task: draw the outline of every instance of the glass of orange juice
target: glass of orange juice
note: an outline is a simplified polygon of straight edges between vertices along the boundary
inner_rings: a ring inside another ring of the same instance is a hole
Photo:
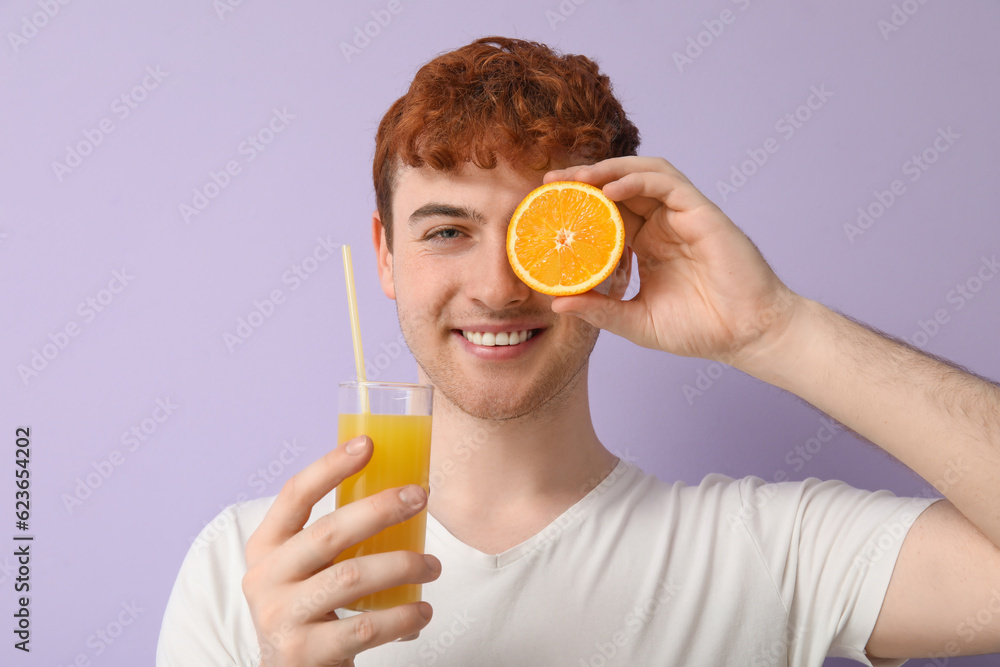
[[[357,500],[390,488],[416,484],[428,489],[433,390],[431,385],[379,382],[342,382],[339,387],[339,409],[338,442],[342,443],[359,435],[366,435],[373,441],[374,451],[370,462],[360,471],[342,482],[337,489],[337,508]],[[425,552],[426,509],[416,515],[348,548],[336,558],[334,562],[365,555],[400,550]],[[421,600],[421,584],[406,584],[368,595],[348,605],[348,609],[359,611],[383,609]]]

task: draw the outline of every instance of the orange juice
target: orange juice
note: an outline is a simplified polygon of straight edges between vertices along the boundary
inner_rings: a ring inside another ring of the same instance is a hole
[[[337,508],[389,488],[418,484],[427,489],[432,417],[427,415],[341,414],[339,418],[338,442],[343,443],[358,435],[368,435],[374,443],[374,450],[371,460],[361,471],[342,482],[337,490]],[[336,562],[353,557],[399,550],[409,550],[423,554],[425,542],[426,509],[404,522],[389,527],[377,534],[347,549],[336,558]],[[421,585],[407,584],[368,595],[346,606],[356,611],[382,609],[421,600]]]

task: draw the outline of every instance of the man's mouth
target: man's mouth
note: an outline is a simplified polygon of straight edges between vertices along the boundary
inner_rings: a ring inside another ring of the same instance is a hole
[[[493,347],[498,346],[513,346],[518,345],[528,340],[534,336],[537,330],[533,329],[504,332],[481,332],[460,330],[461,335],[474,345]]]

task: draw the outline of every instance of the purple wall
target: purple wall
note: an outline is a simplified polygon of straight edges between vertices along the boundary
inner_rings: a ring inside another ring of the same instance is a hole
[[[335,444],[335,384],[354,373],[340,259],[309,260],[326,245],[353,245],[366,350],[387,379],[413,379],[413,360],[395,355],[398,332],[394,308],[377,287],[369,238],[373,133],[382,112],[401,94],[417,66],[437,53],[491,33],[531,38],[599,59],[644,136],[642,153],[667,157],[731,215],[793,289],[993,378],[1000,376],[1000,277],[982,263],[1000,253],[998,225],[1000,9],[995,2],[771,2],[718,0],[709,3],[579,0],[498,3],[378,1],[356,3],[213,1],[60,3],[55,0],[9,0],[0,10],[0,412],[6,456],[0,464],[8,522],[0,540],[12,544],[14,428],[32,428],[32,654],[0,648],[3,664],[68,665],[81,653],[95,665],[150,665],[168,592],[191,539],[222,507],[244,497],[276,494],[285,478]],[[879,452],[842,432],[807,459],[795,455],[821,428],[820,416],[795,398],[707,361],[670,358],[604,335],[593,358],[593,402],[598,431],[608,445],[663,478],[696,482],[706,474],[840,478],[860,487],[921,495],[928,485]],[[229,350],[225,337],[276,289],[283,299],[244,342]],[[8,640],[14,603],[11,547],[0,555],[0,610]],[[109,646],[97,636],[133,603],[135,620]],[[988,665],[996,659],[951,659],[950,665]],[[42,369],[22,379],[37,350]],[[304,279],[292,277],[296,266],[315,270]],[[873,217],[858,225],[859,207]],[[143,439],[122,435],[136,426]]]

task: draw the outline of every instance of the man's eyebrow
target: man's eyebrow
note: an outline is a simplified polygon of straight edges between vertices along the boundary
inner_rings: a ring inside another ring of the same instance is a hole
[[[458,206],[441,203],[428,203],[418,208],[409,216],[408,223],[413,225],[428,217],[441,217],[463,219],[472,221],[481,224],[485,224],[485,219],[479,212],[464,206]]]

